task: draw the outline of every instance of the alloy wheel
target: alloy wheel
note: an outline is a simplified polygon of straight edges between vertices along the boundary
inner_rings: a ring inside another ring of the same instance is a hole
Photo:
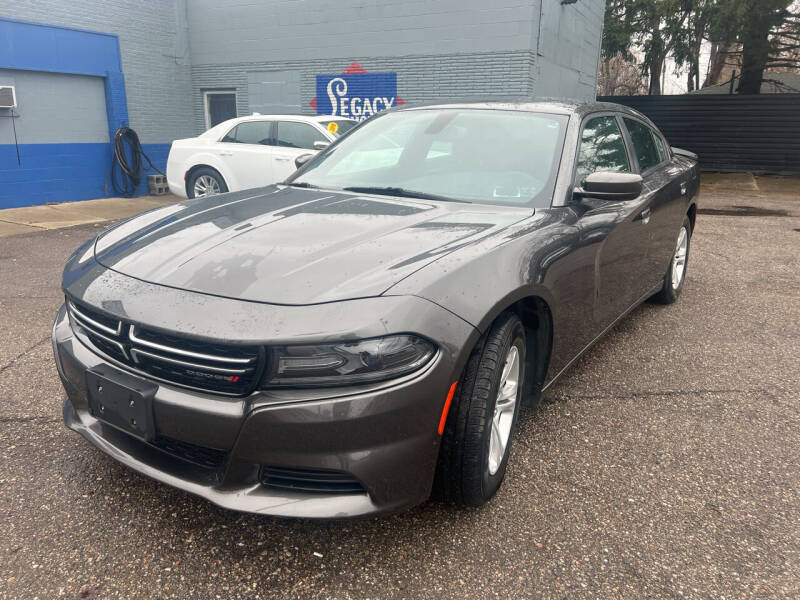
[[[220,193],[220,187],[217,180],[209,175],[202,175],[196,179],[194,185],[194,196],[198,197],[215,195]]]
[[[507,354],[500,381],[492,421],[488,457],[488,468],[490,476],[496,474],[499,469],[505,455],[510,436],[513,423],[518,395],[520,371],[520,355],[517,345],[512,345]]]
[[[671,283],[673,289],[676,290],[680,287],[684,277],[688,251],[688,232],[685,227],[682,227],[679,234],[672,263]]]

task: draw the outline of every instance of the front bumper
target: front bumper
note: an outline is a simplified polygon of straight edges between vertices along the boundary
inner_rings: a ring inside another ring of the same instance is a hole
[[[225,508],[286,517],[323,518],[350,517],[400,509],[420,503],[429,497],[440,443],[437,428],[446,393],[461,365],[456,355],[445,346],[424,370],[397,381],[350,389],[260,391],[243,398],[224,397],[159,383],[153,399],[154,426],[159,436],[182,443],[212,450],[225,458],[217,468],[202,466],[179,455],[140,440],[94,418],[88,407],[86,371],[100,367],[123,378],[136,377],[102,356],[71,324],[63,306],[53,328],[53,345],[58,370],[68,396],[63,412],[64,423],[121,463],[155,479],[197,495]],[[350,475],[363,485],[365,492],[342,494],[277,490],[261,484],[259,473],[262,465],[291,468],[336,470]],[[471,326],[442,310],[456,347],[465,345],[475,332]]]

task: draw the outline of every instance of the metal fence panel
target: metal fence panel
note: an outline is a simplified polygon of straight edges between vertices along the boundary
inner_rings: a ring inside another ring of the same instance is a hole
[[[697,95],[674,96],[628,96],[600,97],[599,101],[620,103],[640,111],[651,119],[662,131],[671,145],[698,153],[703,171],[748,172],[800,176],[800,94],[742,95]]]

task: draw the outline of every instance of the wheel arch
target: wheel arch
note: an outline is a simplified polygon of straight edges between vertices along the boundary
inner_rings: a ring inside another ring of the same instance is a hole
[[[230,182],[219,168],[213,165],[205,163],[199,163],[190,167],[186,172],[184,180],[184,187],[188,197],[189,195],[189,184],[194,173],[200,169],[207,168],[216,172],[221,178],[230,192]]]
[[[697,206],[696,202],[692,202],[689,207],[687,211],[687,216],[690,222],[692,233],[694,232],[695,228],[697,212]]]
[[[483,335],[499,317],[508,312],[516,313],[524,325],[526,336],[526,369],[524,399],[529,406],[535,406],[547,376],[554,342],[554,320],[551,308],[553,304],[546,289],[531,289],[521,288],[508,295],[497,303],[477,327]]]

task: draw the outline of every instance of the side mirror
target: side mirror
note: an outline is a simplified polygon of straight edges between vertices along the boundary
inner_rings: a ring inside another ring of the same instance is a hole
[[[627,201],[637,199],[642,193],[644,186],[642,176],[637,174],[603,171],[598,171],[587,176],[582,185],[574,190],[574,196],[580,198],[590,198],[613,201]]]
[[[298,169],[308,162],[312,158],[316,155],[312,153],[308,153],[298,156],[295,160],[295,165]]]
[[[322,141],[315,141],[313,144],[314,149],[321,150],[326,149],[329,145],[330,147],[330,142]]]

